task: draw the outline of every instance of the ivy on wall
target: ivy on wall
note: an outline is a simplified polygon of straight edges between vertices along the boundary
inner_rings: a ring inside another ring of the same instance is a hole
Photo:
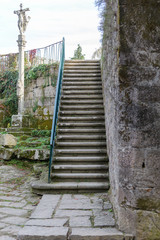
[[[2,120],[1,124],[3,127],[7,127],[8,124],[11,124],[11,119],[12,115],[16,115],[18,110],[18,106],[17,91],[16,92],[17,86],[18,76],[18,72],[19,71],[11,69],[13,70],[2,72],[4,73],[0,73],[0,99],[3,99],[3,103],[0,103],[0,110],[4,110],[4,115],[3,122]],[[49,77],[51,77],[51,85],[54,86],[56,85],[56,81],[57,77],[55,74],[55,71],[51,71],[51,67],[55,68],[54,69],[58,68],[58,63],[53,63],[55,64],[42,64],[36,67],[30,68],[26,68],[25,71],[25,86],[27,86],[31,81],[36,79],[40,77],[44,77],[46,81],[45,85],[49,87]]]
[[[5,100],[0,105],[0,109],[4,111],[4,114],[5,116],[1,124],[3,125],[1,126],[7,127],[7,124],[10,123],[11,119],[11,117],[13,114],[17,114],[18,105],[18,101],[16,92],[16,88],[18,77],[18,71],[12,70],[1,73],[0,74],[0,98]]]

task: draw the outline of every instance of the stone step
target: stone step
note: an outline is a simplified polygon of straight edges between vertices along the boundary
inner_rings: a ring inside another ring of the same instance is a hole
[[[99,105],[101,104],[97,105],[92,104],[90,105],[68,105],[70,106],[61,104],[60,108],[63,112],[63,108],[65,110],[74,110],[72,109],[76,110],[79,109],[83,110],[98,109],[104,109],[103,105]]]
[[[91,149],[86,149],[78,148],[76,149],[55,149],[55,154],[72,154],[70,155],[75,154],[106,154],[106,149],[101,148]]]
[[[100,67],[100,60],[65,60],[65,65],[68,64],[74,65],[78,64],[79,67],[81,65],[79,64],[84,64],[85,66],[88,65],[92,64],[93,65],[99,65]]]
[[[69,99],[67,100],[61,100],[61,106],[70,105],[76,105],[78,106],[79,104],[84,106],[85,105],[90,104],[88,105],[92,105],[96,104],[97,106],[97,104],[101,106],[103,105],[103,99],[98,99],[84,100],[83,99],[73,100],[74,99],[70,100]]]
[[[93,89],[94,90],[98,90],[102,91],[102,86],[100,85],[89,85],[85,86],[78,84],[80,85],[70,86],[71,85],[66,86],[64,85],[62,89],[64,90],[62,91],[67,90],[81,90],[82,91],[87,89],[88,91]]]
[[[58,162],[79,162],[77,163],[86,162],[102,162],[107,161],[107,156],[79,156],[73,157],[69,156],[69,157],[67,156],[63,157],[65,156],[59,157],[61,156],[55,156],[54,160]]]
[[[64,64],[64,71],[67,70],[94,70],[92,69],[96,70],[96,69],[100,71],[100,65],[98,64],[93,64],[95,65],[90,64],[86,65],[78,65],[80,64],[76,65],[68,64]]]
[[[83,69],[79,67],[79,69],[70,69],[64,68],[64,72],[63,70],[64,74],[64,76],[67,74],[75,74],[73,75],[80,74],[88,74],[86,75],[91,74],[100,74],[101,72],[101,70],[97,68],[95,69],[96,68],[88,69]]]
[[[73,117],[69,116],[71,117],[65,117],[59,116],[59,122],[63,121],[68,122],[83,122],[81,121],[85,122],[89,122],[92,121],[90,122],[94,121],[95,122],[100,121],[104,121],[104,116],[86,116],[88,117],[84,116],[83,117],[81,116]]]
[[[80,78],[86,78],[84,79],[95,77],[93,78],[97,77],[101,77],[101,73],[75,73],[77,74],[73,73],[65,73],[64,76],[64,78],[75,78],[73,79]]]
[[[68,100],[74,99],[75,100],[80,99],[84,100],[85,99],[91,99],[96,100],[94,99],[99,99],[103,100],[103,98],[102,94],[92,94],[88,95],[90,94],[86,95],[82,94],[84,95],[79,94],[81,95],[64,95],[66,96],[62,95],[61,98],[63,100],[64,100],[68,99],[66,100],[70,99]]]
[[[66,86],[70,87],[71,86],[76,86],[74,87],[79,86],[87,86],[85,87],[94,86],[100,86],[102,89],[102,86],[101,81],[63,81],[63,87]]]
[[[94,134],[90,135],[76,135],[78,134],[74,135],[73,134],[71,135],[57,135],[57,138],[55,139],[60,140],[73,140],[71,141],[78,140],[106,140],[106,138],[105,134],[100,134],[92,135]]]
[[[77,111],[79,110],[72,111],[74,110],[70,111],[60,111],[60,113],[58,113],[62,116],[63,115],[72,115],[70,116],[77,115],[86,115],[84,116],[89,115],[104,115],[104,110],[93,110],[89,111],[87,110],[79,111],[81,110]]]
[[[56,178],[56,180],[59,179],[82,179],[86,180],[88,179],[92,179],[93,182],[95,178],[96,179],[106,179],[107,181],[108,177],[108,174],[100,173],[52,173],[51,176],[51,178]]]
[[[101,77],[100,76],[96,76],[88,77],[89,76],[86,77],[82,76],[84,77],[80,77],[76,78],[78,77],[75,77],[71,76],[73,77],[63,76],[63,83],[66,82],[73,82],[73,81],[78,83],[86,81],[86,82],[93,81],[97,82],[98,80],[99,83],[103,83],[101,81]]]
[[[92,94],[101,94],[102,96],[102,90],[94,90],[96,89],[88,90],[80,89],[78,90],[62,90],[62,95],[74,95],[87,94],[87,95]]]
[[[59,129],[57,130],[57,134],[65,134],[65,133],[69,134],[73,133],[77,134],[75,133],[80,134],[78,133],[84,134],[88,133],[88,134],[103,133],[105,134],[105,129],[103,128],[97,128],[99,129],[95,128],[93,129],[81,128],[72,128],[67,129]]]
[[[66,122],[68,123],[58,123],[59,128],[60,127],[65,127],[63,128],[70,127],[85,127],[90,128],[99,127],[103,127],[103,129],[105,125],[103,121],[103,123],[99,122],[92,122],[94,123],[90,122],[89,123],[79,122],[70,123]]]
[[[84,192],[88,193],[93,192],[100,192],[104,191],[106,192],[109,188],[109,183],[107,182],[93,182],[95,181],[89,182],[62,182],[50,183],[46,183],[39,181],[35,182],[33,182],[32,185],[33,192],[41,194],[50,193],[60,193],[64,192],[69,193]]]
[[[100,147],[98,146],[105,147],[106,147],[106,142],[104,141],[97,141],[95,142],[56,142],[56,146],[61,147],[94,147],[92,146],[96,147]]]
[[[88,164],[79,165],[71,164],[73,165],[69,164],[56,164],[52,166],[54,172],[54,170],[69,170],[73,171],[77,170],[81,171],[85,171],[88,170],[86,171],[97,170],[107,170],[108,168],[108,164],[94,164],[90,165]]]

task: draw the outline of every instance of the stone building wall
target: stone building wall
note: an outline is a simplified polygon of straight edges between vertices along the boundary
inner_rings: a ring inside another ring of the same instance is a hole
[[[160,16],[159,12],[160,6],[160,1],[156,0],[106,0],[106,10],[103,45],[103,68],[102,72],[103,78],[103,84],[106,124],[107,145],[110,164],[110,174],[111,194],[116,216],[118,220],[119,229],[134,233],[139,240],[144,239],[148,240],[153,239],[160,239],[160,229],[159,225],[160,219],[158,212],[160,208],[160,112]]]
[[[44,129],[51,129],[53,113],[54,109],[54,102],[56,91],[56,83],[58,72],[58,66],[56,66],[50,70],[51,72],[51,76],[37,78],[37,79],[26,82],[25,93],[25,97],[24,95],[25,100],[24,104],[25,112],[26,115],[29,115],[31,124],[34,127]]]

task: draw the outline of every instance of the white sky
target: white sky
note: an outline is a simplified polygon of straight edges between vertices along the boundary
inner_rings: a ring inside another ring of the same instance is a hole
[[[22,1],[23,8],[30,8],[30,12],[26,12],[31,18],[25,33],[27,42],[26,46],[26,50],[33,49],[40,47],[44,47],[51,44],[61,40],[65,36],[66,46],[66,59],[73,57],[74,51],[77,47],[78,44],[80,44],[82,48],[82,53],[86,55],[85,59],[90,59],[94,51],[101,46],[100,39],[101,38],[100,33],[98,30],[99,21],[98,14],[98,10],[95,6],[95,0],[20,0],[0,0],[0,54],[12,53],[18,51],[17,41],[19,32],[17,24],[18,19],[17,15],[13,13],[14,10],[18,10],[21,8],[19,6]]]

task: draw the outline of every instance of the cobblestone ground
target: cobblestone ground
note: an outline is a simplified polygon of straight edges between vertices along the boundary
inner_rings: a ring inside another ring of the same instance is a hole
[[[15,166],[3,165],[0,161],[0,240],[13,240],[17,239],[17,234],[25,224],[38,203],[41,197],[37,195],[32,193],[30,187],[30,182],[36,179],[34,175],[31,170],[25,169],[20,169]]]

